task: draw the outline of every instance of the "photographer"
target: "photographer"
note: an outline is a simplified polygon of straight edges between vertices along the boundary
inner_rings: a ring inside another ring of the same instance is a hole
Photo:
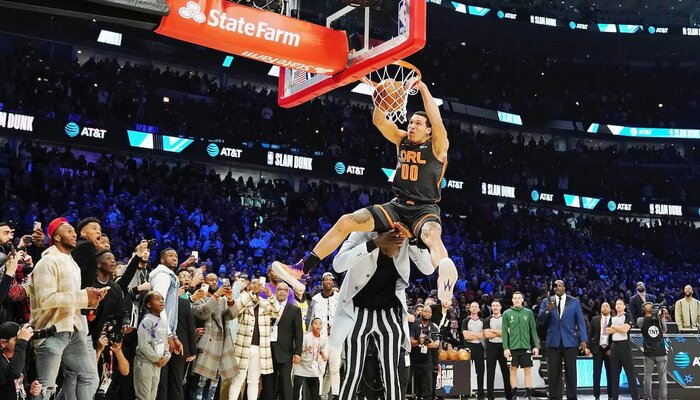
[[[130,364],[122,351],[122,345],[121,336],[116,328],[112,325],[108,325],[106,330],[102,333],[97,343],[96,353],[98,366],[99,377],[101,382],[95,400],[114,400],[119,399],[118,389],[121,383],[129,376],[130,368]]]
[[[432,309],[429,307],[423,307],[420,318],[412,325],[410,330],[411,334],[410,342],[412,347],[411,356],[411,371],[414,381],[415,399],[429,399],[432,395],[432,389],[435,385],[433,379],[433,366],[432,353],[429,349],[438,349],[440,344],[439,340],[433,340],[433,337],[437,338],[439,331],[437,325],[431,322],[432,314]]]
[[[644,398],[647,399],[657,398],[652,396],[652,375],[655,367],[658,368],[659,384],[659,391],[658,400],[667,400],[667,355],[663,336],[667,332],[666,321],[667,310],[660,305],[649,302],[644,302],[643,307],[644,317],[638,318],[637,324],[641,329],[644,341]]]
[[[23,380],[24,376],[23,372],[25,365],[28,341],[32,338],[34,332],[30,326],[26,325],[20,328],[19,324],[12,322],[5,322],[0,327],[0,352],[2,352],[2,357],[0,357],[0,393],[3,393],[3,399],[14,400],[18,400],[26,398],[26,393]],[[31,396],[39,396],[41,389],[41,385],[37,380],[31,384],[30,391]]]

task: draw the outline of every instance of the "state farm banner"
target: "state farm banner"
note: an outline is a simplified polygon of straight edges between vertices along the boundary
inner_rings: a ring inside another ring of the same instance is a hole
[[[348,52],[348,44],[345,32],[328,28],[275,13],[241,5],[224,0],[169,0],[170,15],[164,17],[156,32],[166,36],[283,67],[319,74],[332,75],[346,68]]]

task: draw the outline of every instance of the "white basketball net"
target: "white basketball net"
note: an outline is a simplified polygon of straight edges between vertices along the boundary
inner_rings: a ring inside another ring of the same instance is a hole
[[[415,83],[418,83],[421,77],[417,69],[412,68],[409,64],[404,65],[396,63],[392,63],[370,74],[362,80],[373,88],[372,96],[375,107],[377,107],[386,114],[386,118],[393,122],[406,122],[407,111],[406,108],[409,95],[414,95],[419,92]],[[377,90],[380,86],[383,90]]]

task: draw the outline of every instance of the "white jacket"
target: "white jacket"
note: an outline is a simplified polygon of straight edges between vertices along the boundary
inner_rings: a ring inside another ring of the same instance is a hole
[[[339,273],[347,271],[339,293],[339,299],[331,331],[330,344],[332,348],[340,348],[355,325],[355,316],[353,299],[356,294],[362,290],[376,271],[379,249],[374,249],[371,253],[367,252],[366,242],[376,237],[377,233],[363,232],[353,232],[343,244],[333,263],[334,270]],[[410,263],[409,259],[413,260],[417,267],[423,274],[430,275],[435,271],[428,251],[405,243],[393,260],[400,278],[396,282],[396,295],[402,307],[403,314],[402,318],[403,322],[404,340],[402,346],[410,352],[410,347],[405,290],[408,286],[410,271]]]
[[[329,326],[333,326],[333,323],[340,294],[335,292],[329,297],[324,297],[322,292],[315,295],[312,299],[306,318],[307,331],[311,332],[311,321],[315,318],[320,318],[324,326],[323,326],[321,334],[325,336]]]

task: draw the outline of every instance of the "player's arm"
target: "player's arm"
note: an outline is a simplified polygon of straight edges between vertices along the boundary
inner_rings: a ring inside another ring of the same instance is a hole
[[[402,139],[406,136],[406,132],[398,128],[398,126],[393,122],[386,118],[386,114],[377,107],[375,107],[373,113],[373,123],[379,130],[386,139],[395,144],[398,145]]]
[[[433,141],[433,151],[436,157],[441,161],[445,162],[447,158],[447,154],[449,146],[449,142],[447,136],[447,132],[442,120],[439,108],[425,83],[421,81],[419,81],[418,86],[424,105],[424,107],[430,121]]]

